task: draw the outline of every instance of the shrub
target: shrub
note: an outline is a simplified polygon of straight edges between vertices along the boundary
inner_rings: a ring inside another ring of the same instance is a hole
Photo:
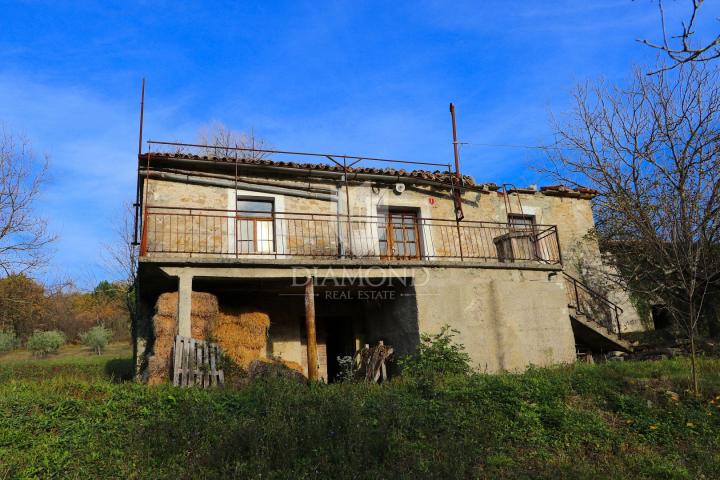
[[[14,331],[10,330],[11,331],[0,331],[0,353],[9,351],[14,349],[17,343],[16,335]]]
[[[112,330],[100,325],[96,325],[86,332],[80,335],[80,339],[83,345],[91,348],[99,355],[104,350],[113,334]]]
[[[339,369],[336,380],[343,382],[347,382],[352,381],[355,377],[356,372],[354,360],[352,356],[337,356],[336,359],[338,363]]]
[[[428,378],[444,374],[467,374],[471,371],[469,355],[464,350],[464,346],[452,340],[459,332],[446,325],[441,328],[439,333],[434,335],[426,334],[421,334],[421,341],[415,353],[405,357],[399,361],[403,375],[418,378]]]
[[[44,356],[50,353],[56,352],[66,341],[64,333],[57,330],[45,331],[35,330],[32,335],[28,338],[26,346],[28,350],[39,356]]]

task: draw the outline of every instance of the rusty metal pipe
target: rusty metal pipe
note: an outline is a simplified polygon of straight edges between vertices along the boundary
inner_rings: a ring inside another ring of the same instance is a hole
[[[292,189],[293,190],[300,190],[315,193],[330,195],[335,195],[335,191],[329,188],[313,187],[303,187],[295,184],[280,182],[265,182],[257,180],[251,180],[247,178],[242,178],[231,175],[218,174],[212,173],[193,171],[183,169],[167,168],[156,168],[152,172],[161,172],[207,178],[212,178],[224,180],[241,182],[249,184]]]
[[[152,178],[170,181],[175,181],[190,184],[221,187],[228,188],[235,188],[235,182],[230,180],[195,177],[187,175],[153,171],[141,171],[140,176],[147,178]],[[237,186],[245,190],[274,194],[282,194],[306,198],[336,202],[338,198],[334,195],[313,193],[285,188],[243,183],[238,181]]]

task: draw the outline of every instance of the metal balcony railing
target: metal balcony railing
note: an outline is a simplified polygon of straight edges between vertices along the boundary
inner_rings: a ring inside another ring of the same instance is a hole
[[[605,328],[610,332],[617,334],[618,338],[622,338],[620,318],[624,310],[600,293],[594,290],[579,280],[564,272],[563,272],[568,300],[568,306],[575,309],[576,312],[585,316],[587,320],[595,323]]]
[[[362,258],[386,260],[432,260],[436,259],[508,262],[541,262],[547,264],[562,264],[556,225],[511,226],[505,223],[470,221],[464,220],[458,224],[453,220],[418,218],[415,214],[397,213],[375,216],[353,216],[333,214],[278,212],[266,213],[245,211],[148,206],[144,214],[141,241],[141,256],[169,254],[198,257],[277,258],[300,258],[335,259]]]

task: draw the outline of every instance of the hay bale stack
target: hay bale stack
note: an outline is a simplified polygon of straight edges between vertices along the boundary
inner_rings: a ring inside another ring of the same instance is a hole
[[[252,361],[260,357],[266,345],[268,328],[271,322],[267,313],[249,309],[241,309],[239,310],[224,310],[219,314],[213,329],[213,337],[225,353],[236,363],[246,369]]]
[[[155,306],[155,314],[152,319],[153,331],[155,340],[153,346],[152,354],[148,359],[147,376],[149,385],[163,383],[169,379],[172,362],[172,352],[174,344],[174,338],[177,332],[177,312],[178,296],[177,292],[160,294]],[[206,339],[216,320],[218,313],[218,304],[217,297],[209,293],[197,292],[192,292],[191,323],[191,337],[198,339]]]

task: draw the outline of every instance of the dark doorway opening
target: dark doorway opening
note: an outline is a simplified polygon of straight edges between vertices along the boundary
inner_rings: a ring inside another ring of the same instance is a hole
[[[673,320],[671,315],[668,309],[663,305],[653,305],[651,308],[651,313],[654,326],[655,330],[662,330],[671,328],[673,324]]]
[[[328,317],[323,319],[326,332],[326,344],[328,383],[338,382],[341,372],[341,368],[337,357],[353,356],[355,352],[355,341],[351,319],[346,317]]]

